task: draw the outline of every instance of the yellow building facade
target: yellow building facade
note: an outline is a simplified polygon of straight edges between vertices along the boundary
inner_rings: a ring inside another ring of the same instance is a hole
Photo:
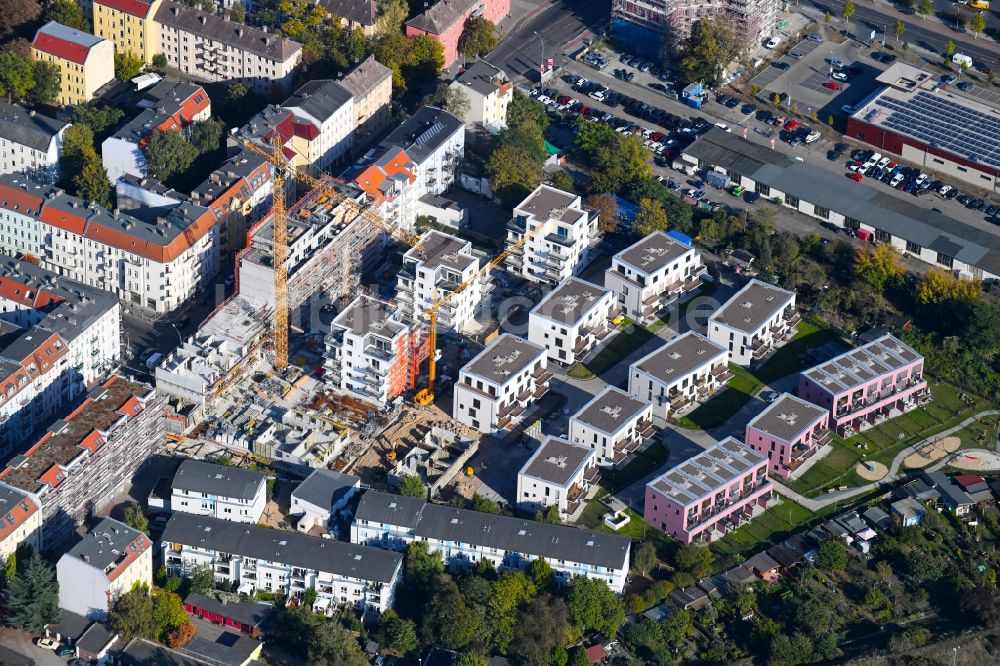
[[[34,60],[54,64],[60,68],[61,84],[58,103],[62,105],[75,105],[90,101],[98,90],[114,78],[114,63],[115,45],[111,41],[50,21],[38,30],[32,43],[32,56]]]
[[[93,20],[94,34],[114,43],[118,53],[127,53],[141,59],[149,65],[159,49],[159,39],[158,26],[154,19],[162,0],[155,0],[148,2],[141,0],[93,0]]]

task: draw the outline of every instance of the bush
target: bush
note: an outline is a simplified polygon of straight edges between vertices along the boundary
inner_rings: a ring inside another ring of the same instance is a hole
[[[166,638],[166,643],[168,647],[175,649],[183,646],[189,642],[196,635],[196,630],[191,623],[183,624],[167,633]]]

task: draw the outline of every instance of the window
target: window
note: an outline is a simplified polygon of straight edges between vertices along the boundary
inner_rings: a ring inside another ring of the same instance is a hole
[[[770,187],[762,183],[755,183],[755,191],[759,194],[763,196],[770,196]]]
[[[814,214],[818,217],[822,219],[829,219],[830,210],[819,206],[814,206]]]
[[[937,263],[948,267],[952,269],[954,258],[948,255],[938,252],[937,255]]]
[[[793,208],[798,209],[799,205],[799,198],[789,195],[785,195],[785,204]]]
[[[919,245],[910,241],[906,241],[906,248],[905,246],[906,251],[919,255],[922,251],[922,247]]]
[[[892,237],[891,234],[881,230],[875,230],[875,237],[876,241],[881,242],[891,242]]]

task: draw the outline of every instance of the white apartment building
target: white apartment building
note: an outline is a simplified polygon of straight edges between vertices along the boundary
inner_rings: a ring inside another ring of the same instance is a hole
[[[547,351],[544,347],[508,333],[503,333],[461,369],[453,390],[453,418],[483,433],[492,433],[510,428],[522,419],[534,401],[542,397],[548,391],[548,382],[552,375],[547,369]]]
[[[517,477],[516,501],[519,508],[528,511],[539,511],[551,506],[557,507],[561,519],[567,520],[579,511],[599,474],[599,468],[596,463],[596,451],[592,448],[575,444],[559,437],[547,437],[519,471]]]
[[[469,99],[469,107],[462,117],[468,127],[480,124],[492,133],[496,133],[506,127],[507,108],[513,96],[514,86],[504,71],[482,60],[479,60],[466,67],[450,85],[451,89],[460,91]]]
[[[315,170],[328,171],[333,164],[341,162],[348,155],[353,146],[354,114],[354,99],[350,91],[338,82],[331,80],[313,80],[302,86],[281,105],[296,117],[312,125],[318,132],[318,136],[312,139],[314,144],[318,139],[318,160],[312,163]]]
[[[59,607],[94,621],[106,621],[110,609],[118,598],[138,585],[153,586],[153,544],[146,535],[117,520],[105,518],[79,542],[58,560],[56,570],[59,587]]]
[[[693,405],[710,397],[722,387],[733,376],[727,367],[728,353],[725,348],[694,332],[689,332],[675,338],[668,343],[630,365],[628,389],[629,394],[641,400],[652,402],[656,413],[666,419],[670,419]]]
[[[615,386],[609,386],[580,409],[577,413],[570,417],[568,439],[575,444],[592,448],[596,453],[596,464],[603,466],[620,466],[648,439],[654,435],[653,416],[653,403],[633,397]]]
[[[153,18],[159,32],[159,52],[166,56],[168,65],[184,73],[210,82],[223,81],[241,82],[250,85],[257,94],[269,94],[275,86],[287,91],[291,87],[293,71],[300,61],[302,54],[301,44],[250,26],[231,22],[222,16],[169,0],[164,0]]]
[[[314,528],[318,528],[324,531],[334,523],[338,513],[346,509],[349,502],[360,490],[360,478],[340,473],[330,469],[316,469],[291,492],[289,514],[296,518],[298,531],[308,531]]]
[[[483,253],[473,249],[471,243],[436,230],[430,230],[422,235],[418,244],[408,250],[403,257],[403,266],[397,277],[397,292],[396,299],[405,319],[416,324],[426,320],[424,313],[436,302],[448,298],[438,309],[438,326],[460,331],[468,330],[480,312],[484,295],[493,289],[490,273],[486,273],[458,293],[454,293],[458,286],[472,279],[486,262]]]
[[[548,353],[549,360],[567,366],[584,359],[595,346],[611,334],[610,322],[616,315],[616,307],[612,292],[575,277],[571,277],[564,280],[544,297],[529,313],[528,332],[529,341],[544,346]]]
[[[364,191],[368,199],[383,218],[407,232],[414,232],[419,206],[419,200],[422,195],[417,177],[417,165],[401,147],[389,147],[382,152],[372,151],[355,165],[359,170],[353,177],[353,182]]]
[[[474,566],[481,560],[489,561],[499,570],[524,570],[534,559],[545,559],[562,583],[577,575],[606,582],[613,591],[622,594],[629,569],[630,540],[616,535],[433,504],[418,499],[368,490],[362,496],[351,527],[351,542],[399,550],[416,541],[427,544],[431,553],[440,552],[446,564],[458,569]]]
[[[326,380],[338,390],[384,407],[395,398],[412,387],[411,373],[413,364],[419,363],[419,355],[415,354],[418,330],[403,322],[400,309],[363,294],[350,303],[331,323],[331,330],[326,339]]]
[[[63,135],[69,124],[26,109],[20,106],[0,101],[0,174],[24,173],[31,177],[44,182],[53,182],[59,175],[59,161]]]
[[[171,487],[170,511],[183,512],[238,522],[256,524],[261,520],[266,506],[266,474],[231,466],[224,466],[187,458],[181,464],[175,474]]]
[[[753,279],[708,318],[708,339],[728,350],[730,362],[743,366],[758,364],[771,353],[794,336],[796,325],[801,319],[795,308],[795,293],[758,280]]]
[[[692,247],[676,240],[663,231],[654,231],[633,245],[614,255],[611,265],[605,272],[605,287],[613,291],[624,315],[640,324],[650,323],[676,302],[679,296],[700,286],[700,278],[706,271],[701,254]]]
[[[42,514],[38,502],[27,494],[6,484],[0,483],[0,560],[6,562],[9,557],[15,554],[22,545],[30,547],[36,551],[39,547],[41,534]]]
[[[559,190],[549,185],[541,184],[528,197],[514,208],[512,220],[507,225],[507,247],[511,248],[528,233],[527,241],[511,252],[507,259],[509,270],[530,280],[555,285],[567,278],[578,274],[588,265],[595,255],[602,236],[598,228],[598,216],[595,211],[584,210],[580,196]]]
[[[21,174],[0,175],[0,253],[15,256],[27,255],[37,258],[41,255],[41,249],[38,217],[45,200],[59,190],[51,185],[44,185]]]
[[[163,561],[171,573],[188,576],[195,567],[210,566],[217,582],[236,583],[240,592],[250,594],[259,591],[283,594],[300,599],[307,588],[315,590],[317,597],[312,609],[320,611],[342,606],[382,613],[392,607],[397,586],[402,578],[402,555],[390,551],[285,531],[235,523],[204,516],[176,512],[168,522],[161,538]]]
[[[59,276],[27,262],[0,255],[0,453],[10,453],[43,426],[81,398],[85,392],[116,365],[120,358],[121,332],[121,308],[116,298],[104,292]]]
[[[465,138],[465,127],[462,121],[446,111],[433,107],[425,106],[393,130],[380,142],[376,155],[392,148],[401,148],[413,162],[413,170],[418,199],[426,194],[441,195],[455,182],[459,165],[464,156]]]

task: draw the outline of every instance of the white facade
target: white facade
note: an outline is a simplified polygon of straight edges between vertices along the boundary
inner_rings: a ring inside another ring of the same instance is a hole
[[[727,367],[728,353],[723,347],[710,341],[700,334],[688,332],[671,340],[668,344],[650,353],[630,366],[629,372],[628,393],[634,397],[653,403],[656,414],[669,419],[678,411],[693,403],[705,400],[717,391],[732,376]]]
[[[41,535],[42,513],[36,499],[17,489],[0,482],[0,513],[4,518],[0,533],[0,561],[6,562],[9,557],[15,554],[22,545],[38,551]]]
[[[393,147],[401,148],[413,160],[417,200],[426,194],[441,195],[456,181],[459,164],[464,157],[465,129],[463,122],[449,113],[433,107],[422,107],[410,118],[397,127],[381,142],[380,147],[386,149]]]
[[[708,338],[713,342],[727,349],[732,363],[744,366],[759,362],[776,349],[794,336],[795,326],[801,318],[795,310],[795,293],[757,280],[753,279],[708,318]]]
[[[69,125],[62,122],[12,104],[0,102],[0,174],[24,173],[36,179],[53,182],[59,173],[59,160],[64,132]]]
[[[556,507],[564,520],[575,514],[582,504],[597,476],[596,451],[589,447],[577,445],[560,438],[548,437],[527,461],[518,473],[516,495],[518,507],[523,510],[536,511],[552,506]]]
[[[266,507],[266,476],[262,473],[193,460],[185,460],[176,473],[171,488],[170,511],[189,513],[237,522],[256,524],[260,521]]]
[[[522,419],[533,403],[546,392],[551,373],[546,370],[547,356],[545,348],[505,332],[461,369],[458,381],[454,384],[453,418],[483,433],[491,433],[509,428]]]
[[[298,118],[309,123],[318,130],[318,137],[312,138],[313,143],[318,140],[318,158],[312,165],[313,170],[328,171],[333,164],[342,160],[352,150],[355,114],[353,97],[348,90],[337,82],[330,80],[316,80],[308,83],[298,89],[282,106]]]
[[[596,464],[603,466],[621,465],[654,431],[652,421],[654,403],[636,398],[613,386],[609,386],[585,405],[574,415],[570,417],[568,439],[575,444],[592,447],[596,453]]]
[[[529,313],[528,332],[529,341],[544,346],[547,351],[549,360],[567,366],[584,359],[593,348],[611,334],[610,322],[616,309],[612,292],[572,276],[562,282],[539,302]]]
[[[514,87],[505,73],[500,69],[483,61],[477,61],[462,72],[450,85],[450,89],[460,91],[469,99],[469,107],[462,117],[467,126],[482,125],[488,129],[495,132],[506,127],[507,109],[512,98]]]
[[[598,214],[583,208],[581,197],[543,184],[513,209],[513,218],[507,225],[507,247],[511,248],[527,234],[529,239],[520,247],[513,250],[506,260],[510,270],[530,280],[554,285],[581,272],[594,257],[602,237],[598,227]]]
[[[605,272],[605,287],[614,291],[625,316],[639,323],[651,323],[682,294],[700,286],[700,276],[707,272],[701,254],[693,248],[679,242],[661,231],[655,231],[628,248],[614,255],[611,265]]]

